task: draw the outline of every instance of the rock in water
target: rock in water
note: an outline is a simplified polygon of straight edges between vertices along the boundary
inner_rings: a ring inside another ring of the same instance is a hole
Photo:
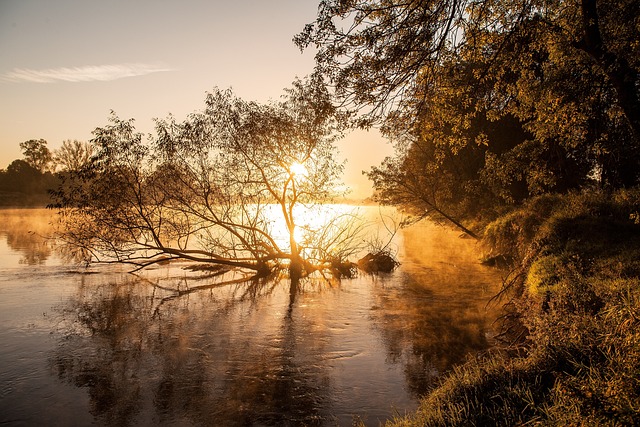
[[[368,273],[377,273],[381,272],[386,273],[393,271],[399,264],[389,253],[383,251],[375,254],[369,253],[358,261],[357,264],[360,269]]]

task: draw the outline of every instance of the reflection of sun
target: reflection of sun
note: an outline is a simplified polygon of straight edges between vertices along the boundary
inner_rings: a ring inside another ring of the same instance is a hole
[[[294,229],[293,237],[295,242],[299,245],[305,243],[306,233],[304,229],[298,226]]]
[[[335,233],[341,230],[340,226],[343,222],[347,222],[356,215],[357,207],[349,205],[333,204],[321,204],[312,207],[297,205],[294,209],[294,215],[296,224],[293,234],[294,241],[299,245],[308,246],[308,245],[315,246],[321,240],[329,241],[334,240],[337,242],[341,240]],[[282,214],[280,206],[274,204],[267,207],[264,212],[271,226],[269,233],[281,247],[286,247],[289,243],[289,234],[286,224],[282,218]]]
[[[306,167],[302,164],[297,162],[290,164],[290,171],[292,175],[305,176],[307,175],[307,171]]]

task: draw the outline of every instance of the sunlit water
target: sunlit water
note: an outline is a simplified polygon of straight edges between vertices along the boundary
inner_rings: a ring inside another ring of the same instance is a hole
[[[499,272],[479,265],[478,253],[472,240],[458,238],[458,234],[426,223],[414,225],[395,236],[393,245],[402,264],[394,273],[377,277],[364,276],[335,283],[307,280],[293,296],[286,281],[213,287],[217,279],[176,267],[162,266],[135,276],[115,266],[90,267],[67,264],[38,235],[46,235],[52,213],[44,210],[0,210],[0,424],[17,425],[329,425],[350,425],[355,418],[373,426],[417,408],[419,398],[452,366],[490,347],[496,310],[485,306],[500,284]],[[200,286],[204,288],[178,296],[167,288],[187,290]]]

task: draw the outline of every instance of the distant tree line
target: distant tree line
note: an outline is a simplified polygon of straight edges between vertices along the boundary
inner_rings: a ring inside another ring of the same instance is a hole
[[[14,160],[4,169],[0,170],[0,205],[5,206],[46,205],[49,201],[48,191],[58,188],[61,176],[78,170],[89,161],[94,151],[90,143],[73,140],[65,140],[60,148],[52,151],[48,148],[46,139],[33,139],[19,143],[23,154],[23,158]]]

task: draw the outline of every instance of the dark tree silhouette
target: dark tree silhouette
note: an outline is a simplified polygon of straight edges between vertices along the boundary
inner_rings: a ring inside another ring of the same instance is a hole
[[[48,169],[52,160],[52,155],[47,146],[47,141],[43,139],[36,140],[34,139],[19,143],[23,153],[25,161],[31,166],[43,174]]]
[[[317,19],[293,39],[301,48],[316,47],[316,71],[333,87],[338,104],[359,113],[356,126],[382,125],[382,131],[397,143],[397,154],[370,172],[380,201],[402,205],[415,212],[451,222],[468,232],[465,222],[491,216],[505,207],[543,193],[561,193],[588,186],[615,188],[637,185],[640,178],[640,49],[637,23],[640,16],[640,4],[633,0],[556,2],[529,0],[504,1],[434,0],[402,1],[352,0],[325,0],[320,3]]]

